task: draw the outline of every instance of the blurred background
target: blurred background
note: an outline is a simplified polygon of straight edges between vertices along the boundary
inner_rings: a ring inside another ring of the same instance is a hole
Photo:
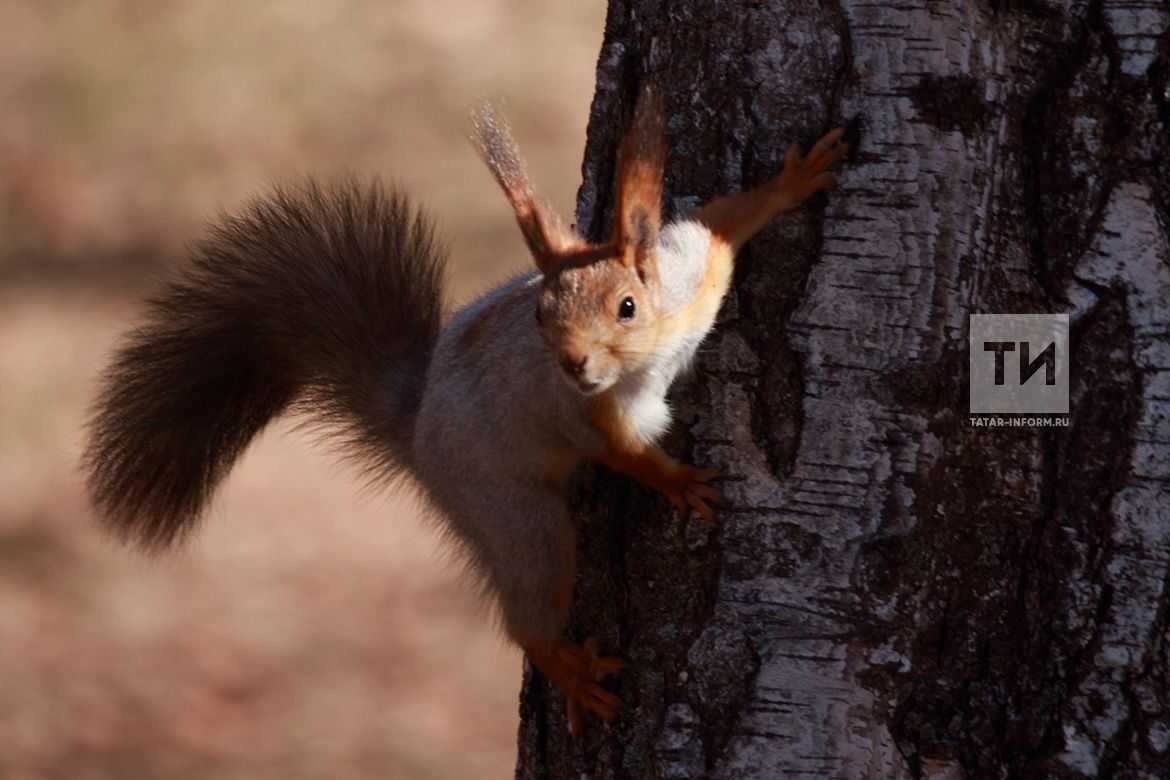
[[[544,196],[571,216],[604,17],[603,0],[419,0],[367,1],[230,0],[0,0],[0,350],[0,778],[500,778],[512,776],[521,663],[445,558],[442,545],[417,516],[410,495],[362,496],[353,473],[284,423],[262,435],[228,481],[195,543],[172,555],[150,560],[101,536],[76,474],[83,424],[97,375],[118,338],[135,320],[141,296],[155,287],[208,218],[274,183],[306,174],[368,173],[396,181],[428,206],[452,247],[452,303],[465,300],[528,263],[511,213],[466,139],[469,106],[483,96],[503,104]]]

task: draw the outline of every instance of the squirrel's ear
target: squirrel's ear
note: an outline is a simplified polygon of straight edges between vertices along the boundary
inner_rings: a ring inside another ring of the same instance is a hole
[[[624,263],[635,268],[643,280],[657,275],[655,249],[661,222],[661,203],[666,152],[663,111],[660,99],[654,90],[648,86],[638,100],[632,124],[625,137],[619,155],[617,170],[617,211],[615,223],[614,245],[621,254]]]
[[[539,269],[547,275],[562,257],[572,252],[580,242],[549,209],[537,200],[526,170],[507,123],[496,114],[490,104],[484,102],[472,112],[477,135],[477,146],[481,156],[504,191],[516,215],[521,231]]]

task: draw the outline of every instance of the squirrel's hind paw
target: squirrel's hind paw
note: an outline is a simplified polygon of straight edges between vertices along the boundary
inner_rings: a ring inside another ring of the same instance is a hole
[[[564,693],[567,700],[567,715],[574,738],[580,735],[583,725],[583,710],[588,710],[608,721],[612,719],[621,706],[621,700],[598,683],[604,677],[616,674],[623,667],[619,658],[599,657],[592,642],[580,646],[560,638],[549,647],[523,645],[523,649],[536,668]]]

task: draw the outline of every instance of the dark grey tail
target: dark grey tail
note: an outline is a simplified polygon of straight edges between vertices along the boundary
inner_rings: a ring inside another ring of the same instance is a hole
[[[188,268],[150,301],[145,322],[127,339],[107,372],[91,423],[85,466],[94,502],[112,530],[149,548],[165,547],[194,527],[207,500],[254,436],[275,416],[293,404],[339,433],[342,441],[374,475],[392,476],[410,468],[411,435],[429,359],[441,327],[444,254],[428,221],[397,193],[351,183],[327,186],[312,183],[281,190],[221,220],[195,248]]]

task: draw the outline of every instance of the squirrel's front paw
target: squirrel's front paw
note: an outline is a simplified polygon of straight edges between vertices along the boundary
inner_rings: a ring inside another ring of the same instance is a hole
[[[680,463],[675,471],[660,488],[681,513],[685,513],[689,507],[708,520],[713,519],[713,512],[709,504],[723,504],[723,496],[717,489],[706,483],[721,474],[720,469],[701,469]]]
[[[816,143],[805,157],[798,143],[793,143],[786,153],[784,170],[774,179],[771,185],[776,193],[786,201],[795,203],[822,189],[828,189],[836,184],[835,176],[827,172],[829,166],[848,152],[848,145],[840,140],[844,133],[844,128],[839,127],[829,132]]]

